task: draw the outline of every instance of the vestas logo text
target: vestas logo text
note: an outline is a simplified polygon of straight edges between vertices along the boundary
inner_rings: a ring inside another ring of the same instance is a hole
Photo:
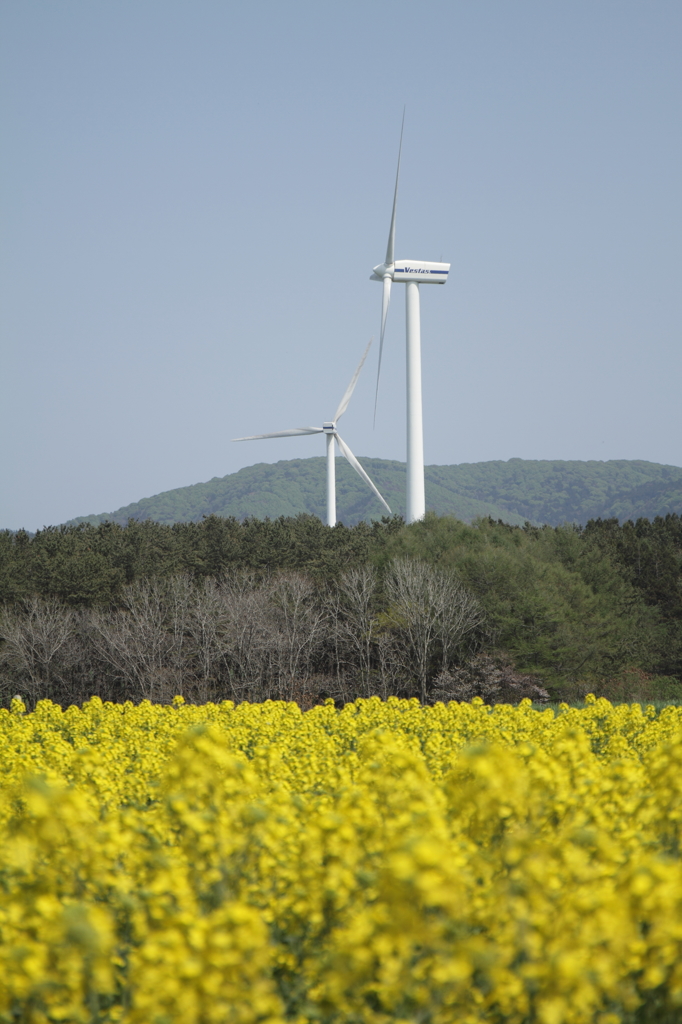
[[[406,274],[423,274],[427,275],[432,273],[447,274],[447,271],[436,271],[423,268],[414,268],[407,267],[403,268],[396,268],[395,273]]]

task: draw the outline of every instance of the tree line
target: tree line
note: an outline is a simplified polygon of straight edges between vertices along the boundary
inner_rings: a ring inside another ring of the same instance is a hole
[[[201,522],[167,526],[152,522],[52,528],[34,534],[0,532],[0,683],[5,699],[20,691],[33,700],[45,695],[69,704],[96,693],[106,699],[168,700],[177,692],[192,700],[288,698],[309,702],[327,695],[343,701],[359,695],[395,693],[427,700],[460,692],[525,692],[533,696],[532,681],[555,696],[594,691],[610,695],[675,696],[682,686],[682,519],[675,515],[620,525],[617,520],[593,520],[584,527],[513,527],[486,518],[469,525],[450,517],[427,516],[423,522],[407,526],[397,517],[330,530],[313,516],[245,521],[208,517]]]

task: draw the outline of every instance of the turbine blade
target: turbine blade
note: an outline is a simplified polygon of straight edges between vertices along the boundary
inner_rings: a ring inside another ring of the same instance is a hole
[[[401,129],[398,160],[394,196],[391,221],[385,260],[385,264],[389,266],[394,262],[395,226],[396,216],[396,211],[400,168],[402,144],[405,115],[405,110],[404,108]]]
[[[365,481],[373,491],[391,515],[391,510],[388,504],[382,496],[364,469],[340,436],[336,433],[336,439],[342,453],[356,471]]]
[[[334,416],[334,423],[340,418],[346,410],[350,401],[362,368],[372,343],[371,339],[367,346],[359,364],[351,381],[343,396]]]
[[[383,278],[382,315],[380,341],[380,346],[375,396],[374,419],[374,425],[375,427],[378,401],[378,395],[383,348],[385,328],[390,301],[392,279],[388,275]]]
[[[293,436],[315,434],[323,432],[323,428],[303,427],[282,431],[232,439],[232,441],[242,441],[260,439],[264,439]]]

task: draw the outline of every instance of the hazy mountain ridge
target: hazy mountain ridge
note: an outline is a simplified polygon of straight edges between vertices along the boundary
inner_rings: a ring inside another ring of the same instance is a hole
[[[590,518],[648,519],[671,512],[682,512],[682,468],[637,460],[586,461],[514,460],[426,467],[426,505],[440,515],[449,514],[468,522],[481,515],[519,525],[526,521],[556,525],[566,522],[586,523]],[[273,464],[259,463],[220,478],[160,493],[110,512],[71,519],[70,524],[112,521],[124,525],[130,518],[167,523],[197,521],[206,515],[269,518],[307,513],[325,518],[325,457],[282,461]],[[347,463],[339,458],[337,462],[337,503],[339,519],[347,525],[383,516],[385,510]],[[405,514],[405,463],[362,457],[362,463],[395,513]]]

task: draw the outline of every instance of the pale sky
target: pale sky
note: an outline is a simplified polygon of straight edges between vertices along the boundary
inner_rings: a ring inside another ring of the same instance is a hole
[[[207,0],[6,0],[0,7],[0,112],[3,136],[0,405],[0,527],[33,529],[80,515],[109,511],[152,494],[234,472],[244,465],[325,454],[319,437],[232,444],[230,438],[330,419],[370,336],[376,339],[341,430],[356,455],[405,459],[404,287],[394,285],[376,430],[371,428],[382,287],[368,278],[385,254],[402,109],[407,104],[396,257],[452,262],[448,285],[421,289],[426,463],[449,464],[497,459],[642,459],[682,466],[682,216],[682,3],[663,0],[403,2],[211,2]]]

